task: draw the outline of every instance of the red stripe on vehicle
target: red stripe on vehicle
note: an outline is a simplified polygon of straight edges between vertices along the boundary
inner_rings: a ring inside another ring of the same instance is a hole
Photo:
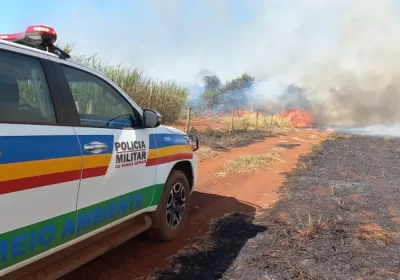
[[[103,176],[107,173],[108,167],[109,166],[100,166],[102,167],[89,168],[83,169],[82,179],[90,178],[94,177]]]
[[[158,158],[159,159],[153,159],[147,160],[146,166],[151,166],[163,164],[179,160],[189,159],[193,159],[193,154],[191,153],[178,153],[180,154],[176,154]]]
[[[50,185],[63,183],[71,181],[80,180],[81,178],[81,170],[72,170],[74,171],[69,171],[49,174],[38,176],[24,178],[6,181],[0,182],[0,195],[15,192],[27,190],[41,187]],[[82,179],[89,178],[100,176],[104,176],[107,172],[108,166],[102,166],[104,167],[88,168],[83,170]]]
[[[157,165],[157,158],[153,158],[155,159],[147,159],[146,166],[152,166]]]
[[[4,194],[32,189],[54,184],[57,184],[76,180],[80,180],[81,176],[81,170],[72,170],[74,171],[69,171],[50,174],[38,176],[24,178],[6,181],[0,182],[0,194]]]

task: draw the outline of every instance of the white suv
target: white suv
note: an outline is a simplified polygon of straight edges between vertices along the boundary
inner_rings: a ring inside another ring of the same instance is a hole
[[[0,36],[0,272],[1,276],[102,232],[130,219],[146,214],[152,221],[136,233],[150,228],[152,236],[162,240],[169,240],[177,237],[184,227],[188,217],[188,202],[196,181],[196,161],[193,151],[199,147],[197,137],[167,126],[160,125],[161,117],[156,111],[141,108],[113,82],[99,72],[69,60],[69,56],[53,45],[57,36],[54,29],[44,26],[31,26],[23,33]]]

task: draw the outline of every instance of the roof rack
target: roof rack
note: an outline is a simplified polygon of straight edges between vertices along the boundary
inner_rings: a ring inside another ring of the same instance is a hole
[[[62,59],[66,59],[70,58],[70,55],[55,45],[54,44],[57,39],[57,33],[53,28],[42,25],[36,25],[34,26],[28,26],[25,32],[16,33],[12,34],[0,34],[0,40],[8,41],[34,48],[51,53],[56,55]]]

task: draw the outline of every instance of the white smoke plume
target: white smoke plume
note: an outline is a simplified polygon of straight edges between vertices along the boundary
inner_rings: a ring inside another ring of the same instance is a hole
[[[304,88],[306,96],[312,105],[316,122],[323,123],[357,125],[390,124],[398,122],[400,118],[400,79],[400,70],[397,66],[400,57],[399,53],[400,42],[399,13],[394,1],[354,1],[338,2],[327,4],[322,1],[318,4],[312,1],[312,5],[308,7],[298,23],[296,30],[290,37],[296,50],[291,52],[282,51],[282,55],[289,54],[288,61],[277,66],[266,72],[266,77],[271,76],[265,83],[259,86],[258,98],[265,96],[266,86],[277,86],[281,92],[288,83],[294,82]],[[262,74],[262,66],[258,70]],[[278,104],[284,100],[278,100]]]
[[[302,81],[311,99],[319,101],[324,112],[321,117],[327,122],[335,122],[339,124],[367,125],[382,124],[393,124],[400,120],[399,106],[400,102],[400,69],[396,66],[400,60],[400,42],[399,13],[394,1],[349,1],[348,10],[348,16],[344,18],[342,26],[339,33],[337,46],[330,56],[305,71],[302,76]]]

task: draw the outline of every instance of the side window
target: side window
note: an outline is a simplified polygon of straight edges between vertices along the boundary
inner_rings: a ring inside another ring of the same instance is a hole
[[[106,128],[140,127],[140,121],[133,107],[124,99],[120,93],[103,80],[95,76],[79,70],[65,66],[62,66],[65,75],[71,90],[79,115],[82,126]]]
[[[34,58],[16,54],[9,53],[4,51],[0,51],[0,123],[46,124],[56,124],[55,114],[53,104],[47,83],[40,61]]]

